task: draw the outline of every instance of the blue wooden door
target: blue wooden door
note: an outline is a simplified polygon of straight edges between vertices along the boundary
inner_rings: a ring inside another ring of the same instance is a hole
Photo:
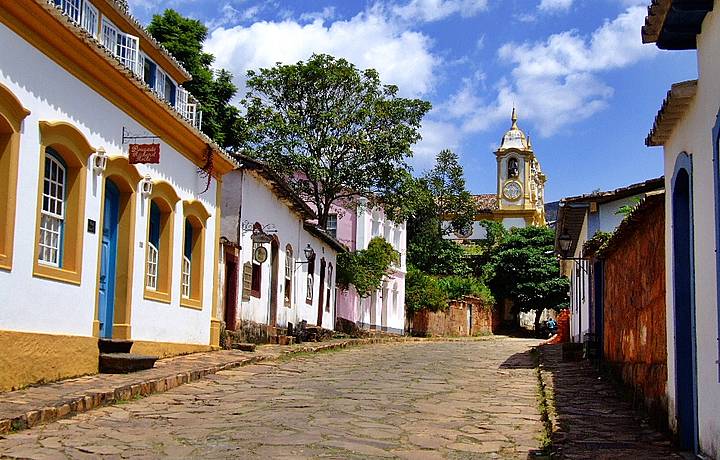
[[[691,178],[687,169],[680,169],[675,175],[673,183],[672,198],[673,238],[673,257],[675,357],[677,420],[680,447],[685,450],[697,451],[698,432],[697,427],[697,398],[696,335],[694,292],[694,261],[691,189]]]
[[[99,286],[99,309],[100,337],[105,338],[112,338],[115,294],[118,223],[119,199],[119,191],[112,181],[106,179],[105,190],[104,213],[103,220],[100,275]]]

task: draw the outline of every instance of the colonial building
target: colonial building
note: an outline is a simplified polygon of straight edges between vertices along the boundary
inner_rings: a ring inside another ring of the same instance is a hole
[[[263,163],[247,158],[242,158],[240,168],[224,177],[222,238],[224,259],[221,265],[221,293],[223,309],[222,317],[228,330],[242,332],[244,340],[262,341],[278,336],[278,331],[287,328],[289,323],[296,327],[301,321],[328,329],[333,329],[335,320],[335,279],[338,253],[347,249],[331,235],[309,222],[317,218],[313,210],[291,190],[286,182]]]
[[[570,324],[571,340],[575,342],[583,342],[587,333],[598,339],[602,337],[603,306],[602,287],[602,263],[587,256],[588,242],[599,232],[612,233],[623,220],[624,214],[618,211],[625,206],[632,207],[649,193],[664,189],[664,178],[658,178],[609,191],[564,198],[560,202],[556,226],[555,248],[561,259],[561,273],[570,279]]]
[[[652,0],[642,33],[644,43],[655,43],[660,49],[677,50],[697,49],[698,79],[673,85],[655,120],[654,125],[646,141],[647,146],[663,146],[666,198],[665,240],[668,383],[667,387],[669,422],[676,433],[682,447],[710,458],[720,458],[720,324],[720,170],[718,166],[720,159],[720,75],[720,13],[714,0],[690,2],[675,0]]]
[[[236,165],[198,129],[201,118],[191,97],[181,86],[191,77],[129,14],[125,2],[106,0],[12,0],[0,5],[0,272],[0,390],[98,371],[98,338],[133,340],[133,352],[162,356],[208,349],[217,342],[218,322],[214,311],[217,274],[220,177]]]
[[[400,256],[399,264],[392,265],[381,288],[366,298],[360,298],[351,285],[348,291],[338,292],[337,306],[338,328],[344,330],[354,327],[403,334],[405,326],[405,277],[407,269],[406,264],[406,223],[397,223],[387,219],[382,209],[378,207],[371,210],[363,200],[357,208],[340,209],[330,217],[331,225],[339,240],[353,250],[366,249],[373,238],[380,237],[392,245]]]
[[[495,194],[474,195],[477,211],[476,220],[471,228],[451,235],[450,239],[463,240],[483,239],[486,231],[479,222],[486,220],[501,222],[506,228],[531,226],[545,226],[544,186],[547,179],[534,152],[530,139],[518,126],[518,117],[514,108],[511,119],[512,125],[502,138],[499,148],[495,152],[497,167],[497,189]]]

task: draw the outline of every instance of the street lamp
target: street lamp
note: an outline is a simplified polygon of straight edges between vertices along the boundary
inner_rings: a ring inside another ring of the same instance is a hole
[[[566,232],[568,231],[564,231],[558,238],[558,242],[559,244],[560,250],[563,254],[563,256],[566,256],[570,249],[570,248],[572,241],[572,237]]]
[[[309,243],[308,243],[305,249],[303,250],[306,261],[295,261],[295,264],[308,264],[311,260],[315,258],[315,252],[314,250]]]

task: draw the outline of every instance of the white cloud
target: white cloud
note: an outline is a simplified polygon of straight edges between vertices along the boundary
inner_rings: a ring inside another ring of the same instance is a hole
[[[607,21],[587,38],[573,31],[554,34],[543,42],[529,43],[508,43],[502,46],[498,53],[500,60],[513,66],[510,76],[499,81],[495,87],[496,95],[492,101],[484,100],[477,96],[479,92],[472,82],[467,82],[451,99],[450,104],[457,106],[448,115],[462,119],[465,132],[482,131],[507,118],[513,105],[518,106],[522,120],[530,119],[541,135],[548,136],[575,122],[586,119],[606,107],[615,90],[602,80],[602,73],[614,69],[626,67],[655,54],[655,47],[642,46],[638,34],[647,10],[642,7],[631,7],[611,21]]]
[[[548,12],[559,11],[566,11],[573,5],[573,0],[542,0],[538,7],[539,10]]]
[[[459,14],[464,17],[471,17],[478,13],[487,9],[487,0],[412,0],[403,6],[397,5],[393,8],[393,12],[404,19],[409,20],[427,22],[431,22],[441,20],[454,14]]]
[[[321,17],[305,24],[289,19],[278,22],[260,21],[246,27],[241,25],[230,28],[221,27],[212,31],[206,45],[206,50],[216,57],[215,66],[232,70],[240,87],[244,88],[244,81],[247,70],[274,66],[278,61],[287,64],[307,59],[314,53],[324,53],[346,58],[360,68],[376,68],[384,82],[398,85],[402,94],[406,96],[420,96],[428,93],[433,89],[435,68],[441,60],[430,52],[430,39],[424,34],[403,29],[387,18],[379,8],[373,8],[347,20],[337,21],[327,24]]]
[[[421,131],[422,140],[413,146],[414,155],[410,163],[413,167],[416,173],[420,173],[432,167],[436,157],[439,152],[444,149],[450,149],[457,152],[460,146],[463,135],[461,131],[454,123],[438,120],[431,114],[423,120]]]

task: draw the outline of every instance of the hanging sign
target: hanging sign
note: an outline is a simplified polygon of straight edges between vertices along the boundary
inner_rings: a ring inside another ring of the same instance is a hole
[[[129,144],[129,164],[136,164],[141,163],[150,164],[157,164],[160,160],[160,144]]]

